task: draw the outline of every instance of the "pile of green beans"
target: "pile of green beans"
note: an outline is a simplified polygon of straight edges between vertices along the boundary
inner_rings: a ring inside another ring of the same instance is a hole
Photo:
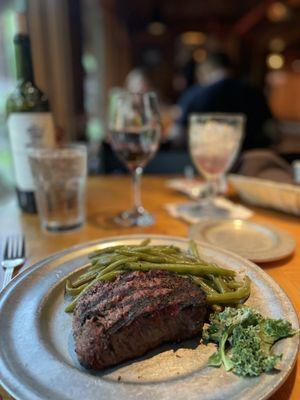
[[[68,305],[64,311],[71,313],[74,309],[80,296],[98,281],[109,281],[114,279],[117,275],[131,271],[139,270],[146,271],[154,269],[164,270],[177,273],[185,277],[190,277],[195,283],[201,287],[206,294],[207,303],[214,309],[218,309],[219,306],[239,304],[244,302],[250,296],[250,279],[246,276],[241,282],[235,279],[235,272],[204,261],[200,256],[195,242],[190,241],[188,251],[183,251],[176,246],[156,245],[150,245],[150,240],[146,239],[138,245],[122,245],[101,249],[89,255],[90,263],[85,271],[73,281],[67,280],[66,285],[66,294],[72,297],[72,301]]]

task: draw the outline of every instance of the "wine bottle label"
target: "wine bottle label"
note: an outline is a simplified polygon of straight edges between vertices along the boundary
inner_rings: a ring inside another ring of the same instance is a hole
[[[50,112],[17,112],[9,114],[8,123],[8,128],[12,151],[12,155],[15,173],[16,185],[19,190],[24,191],[34,191],[34,184],[29,161],[28,153],[30,148],[35,147],[52,147],[55,143],[54,127],[52,115]]]

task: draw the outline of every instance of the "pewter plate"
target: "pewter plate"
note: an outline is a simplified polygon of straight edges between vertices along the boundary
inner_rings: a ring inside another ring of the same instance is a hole
[[[0,382],[8,392],[18,400],[71,400],[75,399],[94,400],[98,399],[113,400],[131,400],[135,399],[150,400],[226,400],[260,400],[268,398],[285,380],[293,368],[298,349],[299,340],[297,336],[278,342],[275,351],[283,354],[279,372],[250,379],[240,378],[231,373],[226,373],[222,368],[217,369],[206,366],[207,359],[214,350],[214,345],[205,346],[199,343],[199,338],[179,344],[163,346],[133,361],[96,373],[85,370],[77,363],[71,331],[71,315],[65,314],[64,284],[68,276],[79,273],[88,261],[87,254],[97,249],[119,244],[136,244],[146,237],[151,237],[154,244],[173,244],[185,249],[188,241],[184,238],[146,235],[133,235],[111,238],[78,246],[52,256],[36,264],[16,277],[0,294]],[[254,264],[234,254],[203,243],[199,243],[202,255],[207,260],[237,270],[245,270],[253,282],[251,295],[247,303],[269,317],[288,319],[295,328],[299,327],[297,316],[293,307],[285,293],[270,277]]]
[[[217,219],[215,220],[206,220],[191,226],[189,230],[189,234],[192,239],[205,242],[228,250],[238,254],[243,257],[255,262],[269,262],[281,259],[288,256],[293,253],[296,245],[295,240],[285,231],[274,227],[268,224],[258,224],[251,221],[236,219]]]

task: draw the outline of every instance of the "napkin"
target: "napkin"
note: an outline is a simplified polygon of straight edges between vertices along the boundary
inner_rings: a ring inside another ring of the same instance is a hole
[[[192,198],[200,197],[205,191],[206,187],[206,184],[196,179],[191,179],[179,178],[177,179],[172,179],[167,181],[166,185],[167,187],[180,192]]]
[[[207,188],[208,183],[198,179],[177,178],[175,179],[171,179],[167,181],[166,185],[167,187],[180,192],[192,198],[192,199],[204,197],[206,196]],[[225,178],[221,178],[219,186],[219,193],[224,194],[227,189],[227,184]]]
[[[202,216],[199,212],[199,208],[201,207],[201,203],[192,201],[194,202],[182,203],[181,204],[175,203],[169,203],[164,206],[167,211],[171,216],[176,218],[180,218],[189,223],[193,224],[201,221],[208,218],[208,216]],[[241,205],[235,203],[223,197],[219,196],[214,199],[214,205],[218,207],[222,212],[220,217],[224,218],[245,219],[249,218],[254,214],[251,210]]]

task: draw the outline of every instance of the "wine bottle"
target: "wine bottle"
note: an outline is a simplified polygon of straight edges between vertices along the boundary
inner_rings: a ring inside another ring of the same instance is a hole
[[[35,85],[34,80],[29,37],[27,29],[25,14],[17,14],[17,33],[14,38],[17,78],[17,85],[13,93],[8,97],[6,105],[7,113],[7,121],[12,153],[12,157],[15,173],[15,178],[18,201],[20,207],[24,212],[36,213],[36,207],[34,195],[34,184],[29,162],[28,151],[30,147],[49,147],[54,145],[55,139],[53,119],[49,107],[49,103],[45,94]]]

